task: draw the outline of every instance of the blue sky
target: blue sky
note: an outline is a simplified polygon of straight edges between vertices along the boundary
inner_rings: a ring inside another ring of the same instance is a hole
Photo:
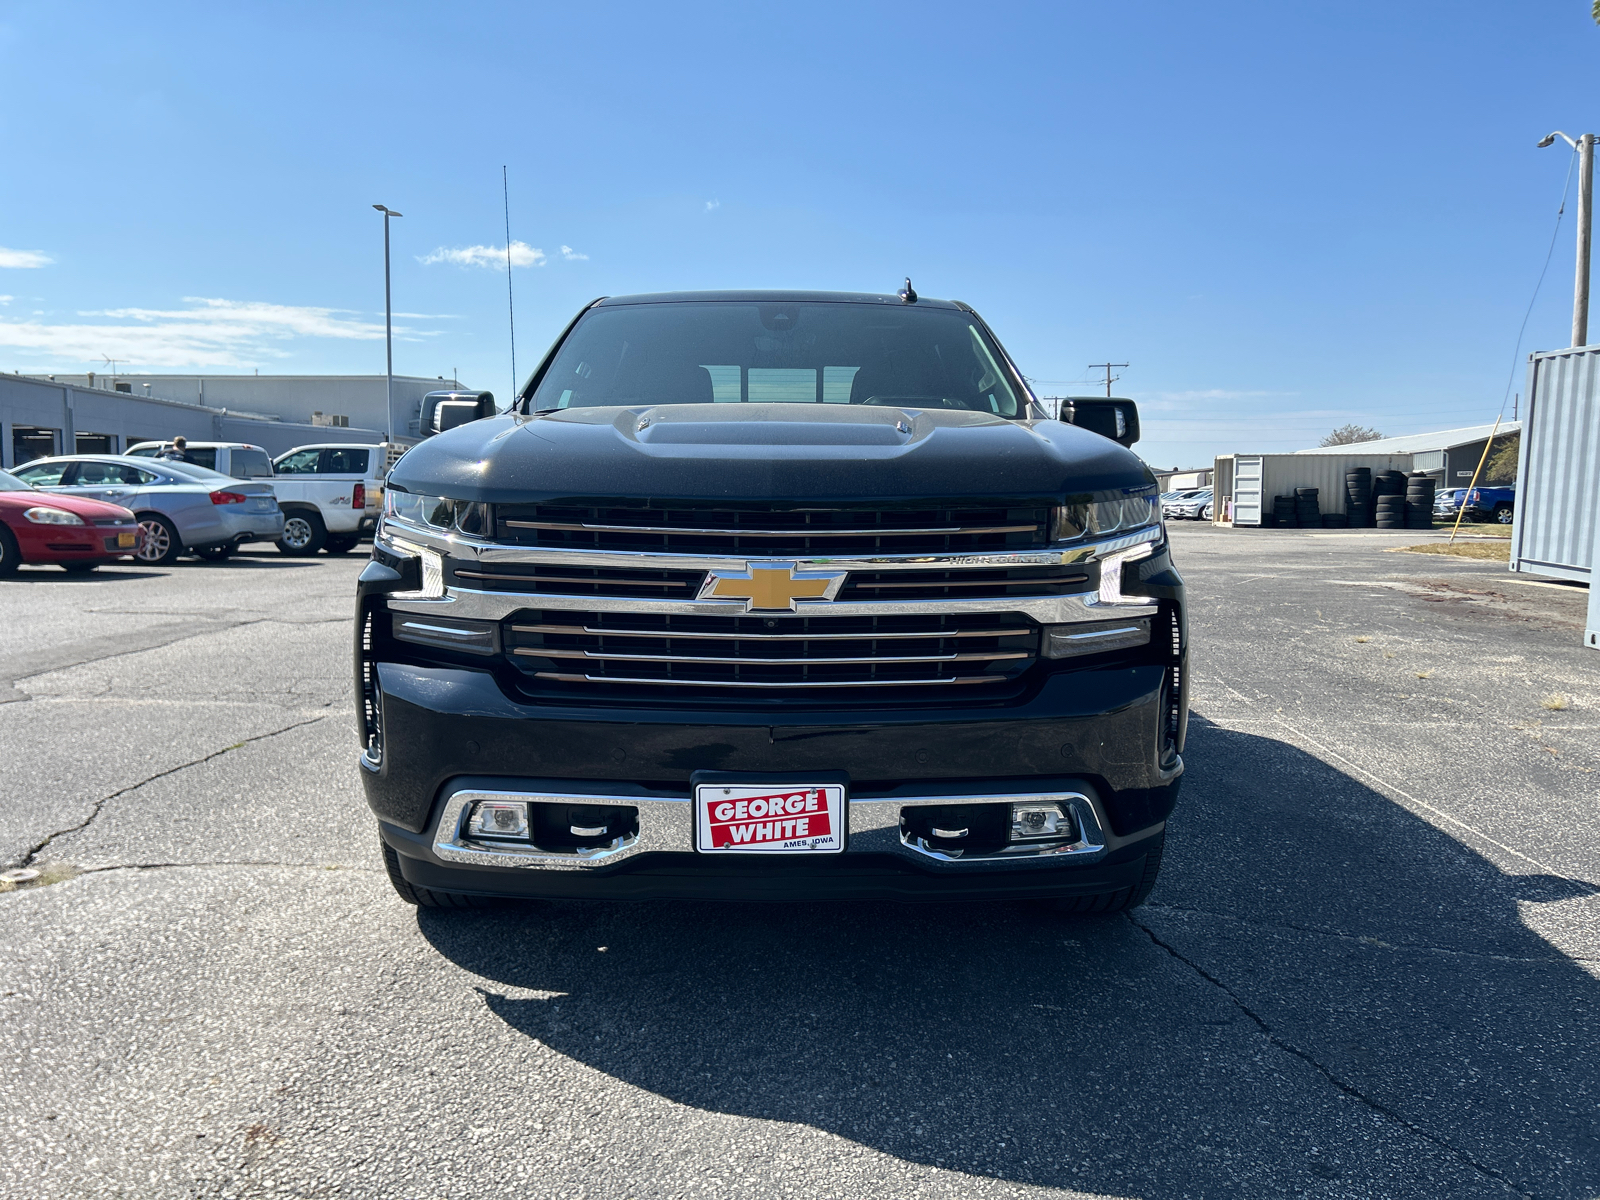
[[[1090,361],[1129,362],[1116,390],[1142,402],[1145,458],[1159,466],[1202,464],[1219,451],[1300,449],[1349,419],[1395,434],[1493,420],[1512,369],[1517,332],[1547,250],[1570,153],[1533,146],[1546,131],[1600,128],[1595,69],[1600,36],[1584,0],[1491,3],[685,4],[88,5],[11,3],[0,14],[0,126],[7,176],[0,209],[0,370],[105,370],[102,354],[126,360],[125,371],[382,372],[381,220],[371,203],[395,207],[396,372],[459,377],[503,397],[510,387],[500,166],[510,169],[520,375],[582,304],[598,295],[726,285],[891,290],[909,273],[922,293],[973,303],[1044,394],[1089,391]],[[1568,342],[1574,224],[1570,207],[1522,352]]]

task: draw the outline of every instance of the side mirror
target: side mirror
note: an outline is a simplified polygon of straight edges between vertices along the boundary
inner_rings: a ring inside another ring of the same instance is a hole
[[[1059,419],[1102,435],[1129,448],[1140,439],[1140,426],[1137,405],[1131,400],[1118,398],[1072,397],[1062,399]]]

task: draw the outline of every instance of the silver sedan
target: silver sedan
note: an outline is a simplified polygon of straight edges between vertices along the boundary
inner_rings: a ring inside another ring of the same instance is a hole
[[[142,535],[136,557],[142,563],[164,566],[188,551],[213,562],[227,558],[241,543],[256,540],[274,541],[283,535],[284,518],[270,483],[237,479],[191,464],[168,460],[99,455],[76,455],[38,459],[15,469],[13,474],[44,490],[109,501],[136,512]]]

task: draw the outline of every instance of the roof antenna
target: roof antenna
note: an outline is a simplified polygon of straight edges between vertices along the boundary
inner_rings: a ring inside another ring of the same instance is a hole
[[[918,302],[918,296],[912,286],[910,278],[908,276],[905,280],[904,287],[898,294],[903,303],[912,304]]]

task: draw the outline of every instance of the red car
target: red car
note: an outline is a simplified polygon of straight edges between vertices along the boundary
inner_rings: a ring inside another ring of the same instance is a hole
[[[39,491],[12,475],[0,470],[0,576],[12,575],[21,563],[57,563],[70,572],[83,572],[133,555],[138,546],[139,528],[135,513],[116,505],[86,498]]]

